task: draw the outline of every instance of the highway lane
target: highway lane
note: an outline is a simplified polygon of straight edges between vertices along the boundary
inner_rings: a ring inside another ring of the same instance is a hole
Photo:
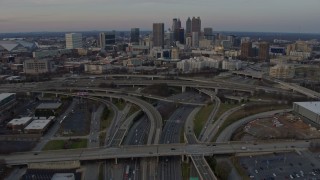
[[[258,142],[239,142],[217,143],[189,144],[166,144],[135,146],[124,146],[107,148],[107,147],[94,148],[50,151],[14,153],[7,155],[1,155],[0,159],[5,160],[6,164],[11,165],[27,164],[34,162],[52,162],[74,160],[91,160],[108,159],[123,158],[146,157],[167,156],[190,155],[199,155],[210,156],[216,154],[245,153],[268,152],[295,151],[296,149],[301,150],[308,148],[311,144],[307,141],[262,141]],[[241,148],[246,146],[246,149]]]

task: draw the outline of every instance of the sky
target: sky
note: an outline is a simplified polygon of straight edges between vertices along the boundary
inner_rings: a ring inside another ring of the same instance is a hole
[[[320,33],[320,0],[0,0],[0,33],[9,32],[71,31],[87,31],[96,30],[100,31],[107,30],[129,30],[134,27],[138,27],[142,30],[152,30],[152,23],[159,22],[165,23],[165,29],[171,28],[172,18],[181,18],[183,28],[188,17],[201,17],[202,27],[212,27],[214,31],[236,31],[259,32],[287,32],[310,33]]]

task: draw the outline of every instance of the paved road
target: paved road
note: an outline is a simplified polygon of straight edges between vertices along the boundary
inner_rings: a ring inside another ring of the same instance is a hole
[[[106,147],[95,148],[79,149],[61,150],[37,152],[38,153],[32,152],[15,153],[8,155],[1,155],[0,158],[5,160],[6,164],[25,164],[35,162],[39,162],[79,160],[90,160],[109,159],[120,158],[143,157],[166,156],[189,155],[206,155],[221,154],[240,153],[269,152],[302,149],[309,147],[310,142],[302,141],[269,141],[267,142],[259,142],[251,143],[253,142],[215,143],[193,144],[194,145],[186,144],[171,144],[155,145],[133,146],[126,146],[106,148]],[[246,147],[245,151],[242,147]]]
[[[63,117],[67,116],[70,112],[71,114],[72,108],[73,110],[76,103],[76,99],[75,101],[74,98],[71,104],[64,113],[57,118],[54,124],[48,131],[41,139],[40,141],[33,150],[36,151],[41,151],[44,146],[52,139],[59,129],[61,125],[62,120],[63,122]]]
[[[229,141],[231,137],[235,130],[244,125],[256,119],[261,118],[269,117],[277,113],[280,113],[292,111],[292,109],[286,109],[282,110],[278,110],[266,112],[261,113],[246,117],[242,119],[241,119],[227,127],[226,129],[221,132],[216,141],[217,142],[224,142]]]

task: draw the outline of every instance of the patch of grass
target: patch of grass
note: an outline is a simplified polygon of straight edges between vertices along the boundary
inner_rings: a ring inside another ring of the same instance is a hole
[[[101,133],[100,131],[99,138],[99,144],[100,146],[104,146],[105,145],[104,142],[105,144],[106,133],[107,132],[103,131]]]
[[[185,143],[184,132],[184,130],[183,127],[180,133],[180,143]]]
[[[103,113],[101,118],[100,127],[100,131],[102,131],[109,127],[111,123],[114,116],[114,112],[109,110],[106,106],[104,110],[103,111]]]
[[[229,104],[221,103],[219,109],[216,114],[215,119],[216,120],[224,113],[229,110],[238,106],[240,105],[238,104]]]
[[[113,102],[115,106],[118,106],[116,107],[120,110],[123,110],[126,105],[126,103],[122,100],[114,100]]]
[[[196,115],[194,121],[194,131],[197,138],[201,132],[201,131],[207,120],[214,107],[214,105],[212,104],[207,106],[202,107],[198,113]]]
[[[87,139],[72,139],[70,140],[53,140],[48,142],[43,149],[44,150],[54,150],[65,149],[69,149],[86,148],[87,146]]]
[[[246,117],[256,114],[269,111],[285,109],[291,108],[291,106],[280,104],[258,104],[260,105],[255,104],[251,104],[251,106],[246,107],[243,109],[241,109],[231,114],[224,122],[220,127],[218,131],[218,132],[213,139],[214,142],[216,139],[222,131],[230,125],[239,120]]]
[[[99,165],[99,175],[98,179],[100,180],[104,180],[104,167],[103,169],[104,165],[105,164],[101,163]]]
[[[140,107],[136,106],[138,105],[133,104],[132,105],[127,115],[127,117],[129,117],[136,112],[140,110]]]
[[[182,165],[182,174],[183,180],[188,180],[190,176],[190,164],[186,163],[182,163],[181,167]]]

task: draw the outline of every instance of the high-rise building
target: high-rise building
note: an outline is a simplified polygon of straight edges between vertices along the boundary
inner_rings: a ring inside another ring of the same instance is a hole
[[[192,47],[196,48],[199,47],[199,33],[197,32],[192,32]]]
[[[185,42],[185,36],[184,29],[182,28],[180,28],[178,34],[178,40],[180,44],[184,44]]]
[[[153,23],[153,46],[156,47],[162,47],[163,49],[164,43],[164,23]]]
[[[243,58],[247,58],[252,57],[252,42],[248,41],[245,41],[241,43],[241,57]]]
[[[270,47],[268,42],[260,42],[259,45],[259,50],[258,57],[260,61],[265,61],[269,60],[269,51]]]
[[[192,19],[192,24],[191,31],[194,32],[198,32],[198,35],[200,35],[201,31],[201,21],[200,17],[195,18],[194,16]]]
[[[116,40],[115,31],[111,31],[109,32],[105,32],[99,33],[99,44],[101,49],[108,49],[108,50],[112,49],[115,44],[116,44]]]
[[[135,44],[139,44],[140,36],[140,29],[138,28],[131,28],[131,43]]]
[[[191,36],[192,24],[190,17],[189,16],[186,22],[186,36]]]
[[[204,38],[208,40],[213,40],[213,32],[212,28],[208,27],[204,28]]]
[[[66,45],[66,49],[71,49],[82,48],[82,34],[80,33],[69,33],[65,34]]]
[[[179,41],[179,32],[181,28],[181,23],[180,19],[174,18],[173,20],[172,27],[173,37],[174,41]]]

